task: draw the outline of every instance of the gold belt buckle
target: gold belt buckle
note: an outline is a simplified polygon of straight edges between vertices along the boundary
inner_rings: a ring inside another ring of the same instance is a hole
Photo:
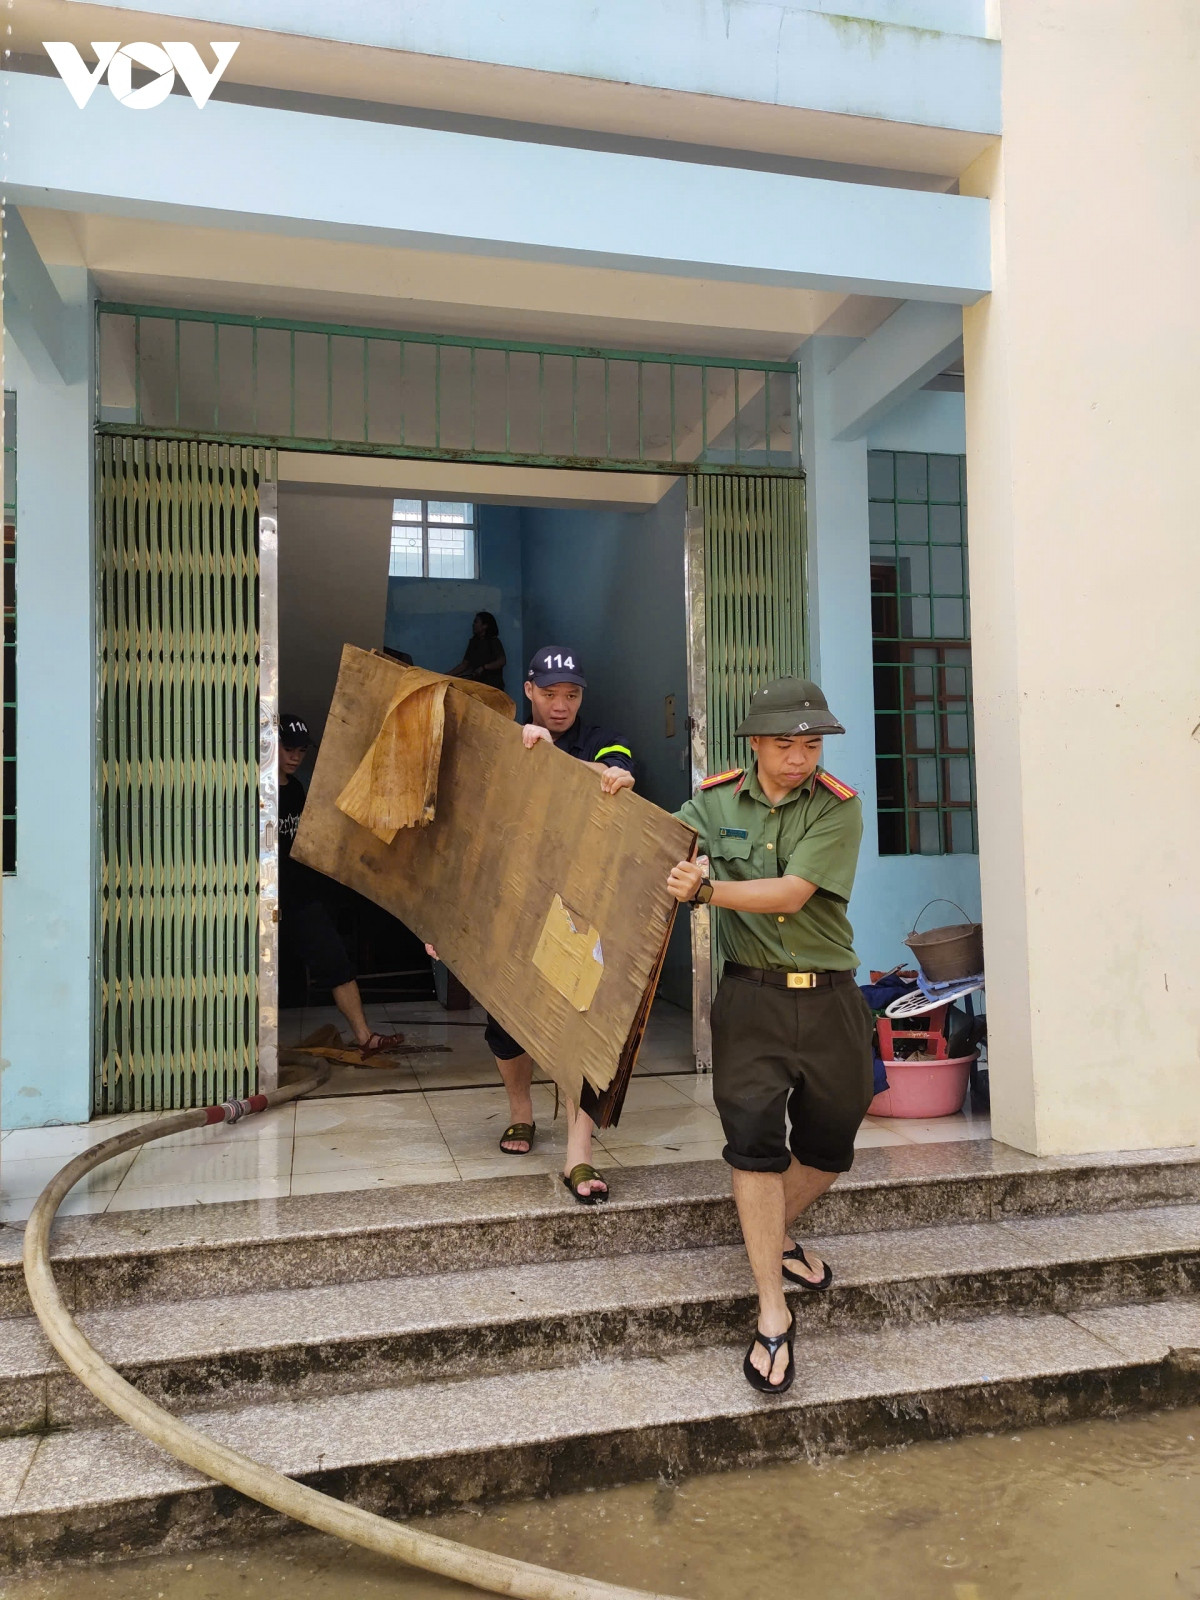
[[[789,972],[786,976],[788,989],[811,989],[817,987],[817,974],[810,972]]]

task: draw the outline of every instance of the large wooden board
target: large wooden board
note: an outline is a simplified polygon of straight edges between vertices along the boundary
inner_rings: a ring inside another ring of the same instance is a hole
[[[430,943],[472,992],[559,1085],[606,1126],[615,1121],[642,1034],[676,907],[664,884],[671,865],[694,849],[694,832],[632,791],[605,797],[595,770],[543,742],[526,751],[516,724],[453,684],[445,694],[443,741],[434,818],[427,825],[400,829],[389,844],[339,810],[337,802],[370,750],[411,671],[386,657],[345,646],[335,695],[293,852],[297,858],[379,903]]]

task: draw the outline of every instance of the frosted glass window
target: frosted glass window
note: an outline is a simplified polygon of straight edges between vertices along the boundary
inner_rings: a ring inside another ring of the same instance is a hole
[[[478,575],[477,523],[474,505],[460,502],[396,499],[393,504],[389,573],[390,577],[474,580]]]

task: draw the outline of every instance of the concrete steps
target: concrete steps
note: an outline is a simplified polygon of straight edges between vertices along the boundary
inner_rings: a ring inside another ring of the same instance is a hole
[[[967,1322],[820,1335],[803,1343],[794,1389],[776,1401],[753,1393],[739,1374],[742,1345],[694,1350],[673,1342],[657,1357],[627,1358],[457,1382],[444,1381],[191,1415],[215,1437],[326,1491],[395,1517],[483,1499],[560,1492],[662,1474],[669,1476],[991,1429],[1018,1428],[1195,1401],[1200,1385],[1187,1363],[1171,1358],[1175,1346],[1200,1344],[1200,1301],[1076,1314],[1002,1315]],[[118,1556],[247,1538],[278,1529],[282,1520],[173,1462],[124,1427],[93,1428],[0,1442],[0,1554],[6,1566]]]
[[[487,1269],[310,1288],[237,1294],[79,1313],[84,1332],[123,1376],[168,1409],[257,1403],[284,1392],[292,1399],[408,1385],[460,1370],[478,1376],[656,1353],[665,1344],[710,1345],[741,1338],[754,1313],[753,1283],[740,1245]],[[827,1294],[795,1290],[790,1296],[802,1338],[833,1329],[857,1331],[1004,1310],[1070,1310],[1122,1301],[1148,1302],[1200,1292],[1200,1205],[1061,1219],[1036,1219],[846,1236],[814,1241],[816,1249],[837,1262],[837,1279]],[[0,1323],[0,1436],[74,1426],[112,1417],[58,1362],[34,1317]]]
[[[757,1397],[740,1376],[755,1303],[721,1165],[705,1163],[621,1172],[618,1199],[585,1211],[543,1178],[66,1219],[55,1242],[60,1278],[95,1346],[143,1391],[220,1438],[306,1480],[394,1515],[497,1496],[544,1492],[997,1427],[1011,1427],[1200,1398],[1200,1380],[1174,1350],[1200,1345],[1200,1162],[1195,1151],[1041,1163],[998,1146],[968,1144],[868,1151],[814,1213],[804,1236],[835,1264],[836,1284],[826,1296],[796,1290],[798,1382],[786,1398]],[[222,1541],[278,1526],[274,1516],[177,1465],[100,1409],[47,1349],[15,1275],[19,1230],[5,1229],[0,1284],[11,1312],[0,1324],[0,1548],[0,1568]]]
[[[232,1292],[351,1283],[385,1277],[733,1244],[740,1238],[724,1163],[706,1161],[622,1169],[613,1199],[602,1207],[577,1207],[552,1175],[533,1176],[63,1218],[55,1227],[56,1274],[65,1299],[76,1311]],[[1190,1149],[1042,1161],[985,1141],[863,1150],[850,1172],[809,1213],[810,1236],[834,1236],[1026,1217],[1097,1213],[1200,1201],[1200,1153]],[[21,1264],[21,1227],[0,1225],[0,1318],[29,1313]]]

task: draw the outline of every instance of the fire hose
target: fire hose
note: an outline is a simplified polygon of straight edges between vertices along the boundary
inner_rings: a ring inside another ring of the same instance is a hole
[[[330,1073],[327,1065],[298,1082],[249,1099],[182,1112],[107,1139],[80,1154],[61,1169],[40,1194],[27,1225],[24,1244],[24,1270],[29,1296],[45,1334],[65,1364],[92,1394],[132,1428],[184,1464],[293,1519],[355,1545],[488,1592],[534,1600],[667,1600],[608,1583],[558,1572],[416,1530],[327,1495],[225,1445],[152,1402],[111,1367],[90,1343],[61,1299],[50,1257],[50,1230],[59,1207],[72,1186],[98,1165],[135,1147],[189,1129],[235,1121],[289,1101],[319,1086]]]

